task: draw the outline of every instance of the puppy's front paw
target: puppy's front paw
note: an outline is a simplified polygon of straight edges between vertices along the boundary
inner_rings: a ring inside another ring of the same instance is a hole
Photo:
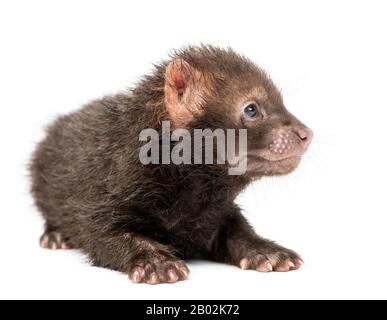
[[[286,272],[299,269],[303,265],[303,261],[298,254],[291,250],[277,246],[272,244],[268,247],[264,247],[260,249],[254,250],[247,256],[240,260],[239,266],[243,269],[246,270],[252,269],[261,272],[269,272],[273,271],[282,272]]]
[[[129,276],[132,281],[136,283],[145,283],[153,285],[164,283],[174,283],[188,279],[189,269],[183,261],[171,259],[167,259],[160,259],[142,260],[135,262],[130,272]]]

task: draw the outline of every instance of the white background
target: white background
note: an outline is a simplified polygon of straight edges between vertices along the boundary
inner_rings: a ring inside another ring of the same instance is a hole
[[[206,299],[331,298],[387,298],[387,261],[386,158],[387,12],[385,1],[187,1],[6,1],[0,3],[0,122],[1,155],[0,198],[0,298],[109,298],[136,299],[202,298]],[[305,260],[306,266],[298,272],[264,274],[206,262],[190,262],[191,273],[189,281],[173,285],[152,286],[131,284],[125,275],[89,266],[84,256],[77,252],[52,252],[39,249],[38,242],[43,224],[29,194],[27,163],[36,143],[42,138],[44,126],[57,116],[75,110],[92,99],[127,88],[151,68],[151,64],[165,58],[171,49],[198,43],[230,46],[249,57],[269,72],[282,90],[288,108],[315,131],[315,139],[299,170],[288,177],[267,179],[253,185],[239,199],[249,219],[259,233],[299,252]]]

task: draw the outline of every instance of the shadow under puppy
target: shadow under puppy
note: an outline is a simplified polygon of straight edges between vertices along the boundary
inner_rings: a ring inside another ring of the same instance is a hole
[[[312,139],[312,132],[285,109],[280,93],[267,75],[252,62],[229,49],[225,50],[210,46],[189,47],[175,53],[170,60],[157,66],[152,74],[145,76],[135,88],[126,93],[109,96],[86,105],[80,111],[61,117],[48,128],[45,140],[39,144],[31,162],[32,190],[37,206],[45,218],[46,228],[41,240],[41,246],[50,249],[78,248],[83,250],[94,265],[113,269],[128,274],[134,282],[154,284],[175,282],[187,279],[189,271],[183,259],[209,259],[263,272],[295,270],[303,264],[301,258],[294,252],[256,235],[234,202],[237,195],[251,182],[263,176],[287,174],[296,168]],[[139,159],[139,150],[144,144],[138,140],[142,130],[151,128],[161,132],[162,121],[170,121],[173,128],[247,129],[247,171],[241,175],[228,175],[227,165],[208,165],[142,164]]]

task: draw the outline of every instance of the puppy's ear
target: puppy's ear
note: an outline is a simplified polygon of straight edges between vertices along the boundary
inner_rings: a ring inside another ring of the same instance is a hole
[[[205,97],[209,89],[209,83],[205,79],[205,75],[185,61],[180,58],[176,58],[167,66],[165,74],[165,102],[172,124],[176,128],[183,127],[192,120],[194,116],[199,114],[204,111],[202,108]]]

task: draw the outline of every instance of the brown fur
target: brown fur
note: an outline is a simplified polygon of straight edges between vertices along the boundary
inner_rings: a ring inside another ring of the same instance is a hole
[[[46,220],[45,245],[60,237],[60,246],[81,248],[95,265],[114,269],[128,274],[136,282],[156,283],[183,280],[187,278],[188,270],[182,259],[203,258],[238,265],[245,269],[256,269],[260,271],[285,271],[300,268],[301,260],[296,253],[257,236],[234,203],[235,197],[252,181],[264,175],[284,174],[293,170],[299,162],[300,156],[287,159],[278,158],[281,147],[274,143],[283,133],[290,134],[292,143],[288,142],[289,154],[299,154],[304,140],[299,132],[306,128],[285,109],[280,93],[265,73],[249,60],[230,50],[224,50],[209,46],[187,48],[174,54],[170,60],[157,66],[153,73],[144,77],[134,89],[126,93],[109,96],[93,102],[74,113],[60,118],[48,128],[45,140],[39,144],[31,162],[32,191],[36,204]],[[174,127],[195,128],[248,128],[249,151],[255,155],[250,159],[247,173],[240,176],[230,176],[223,165],[141,165],[138,155],[141,144],[138,139],[140,131],[147,128],[160,129],[160,120],[171,120]],[[254,120],[243,118],[243,102],[255,100],[266,117]]]

